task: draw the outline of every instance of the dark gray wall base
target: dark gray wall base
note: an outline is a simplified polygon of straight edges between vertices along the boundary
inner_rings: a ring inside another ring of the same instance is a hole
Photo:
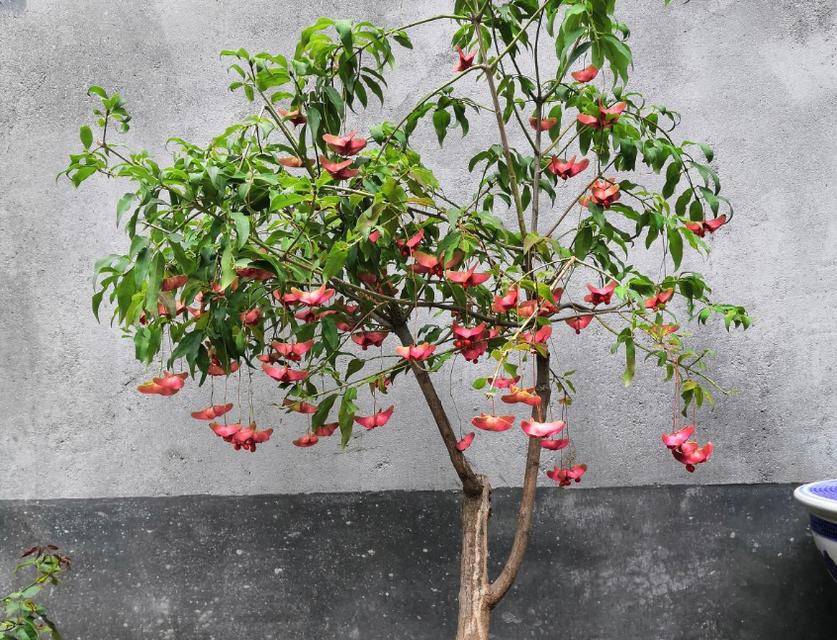
[[[443,492],[383,493],[280,496],[144,498],[0,503],[0,570],[10,569],[19,550],[38,542],[54,542],[74,558],[74,572],[48,601],[68,640],[174,639],[229,640],[240,638],[288,640],[445,640],[453,636],[457,582],[458,495]],[[495,639],[550,638],[645,640],[711,639],[716,640],[833,640],[837,635],[837,587],[828,578],[810,540],[805,512],[791,500],[791,485],[668,487],[579,490],[545,489],[540,493],[531,548],[516,586],[495,612],[492,631]],[[497,557],[511,544],[517,490],[500,490],[494,493],[493,539]],[[9,583],[0,573],[0,587]]]

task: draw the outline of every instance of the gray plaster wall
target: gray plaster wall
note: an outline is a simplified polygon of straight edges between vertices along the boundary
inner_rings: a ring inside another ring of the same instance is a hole
[[[254,455],[234,452],[190,419],[189,411],[207,405],[208,391],[190,387],[171,399],[141,397],[133,388],[146,377],[116,329],[95,323],[89,309],[91,267],[96,257],[125,247],[114,221],[114,205],[126,186],[97,181],[77,192],[55,176],[77,145],[78,124],[88,120],[92,103],[84,91],[93,82],[122,92],[134,117],[130,143],[165,157],[164,140],[174,134],[203,142],[248,109],[241,98],[226,91],[225,65],[216,54],[225,47],[288,52],[301,28],[323,14],[369,19],[391,27],[448,7],[446,1],[224,1],[30,0],[0,3],[0,357],[0,499],[216,493],[220,494],[451,488],[456,483],[435,431],[411,379],[392,392],[398,413],[388,427],[355,439],[345,453],[333,441],[302,451],[289,445],[303,425],[268,407],[276,393],[264,383],[256,389],[261,424],[276,426],[278,436]],[[696,331],[696,343],[718,349],[712,366],[720,383],[738,391],[699,416],[700,435],[717,443],[716,457],[691,477],[659,445],[659,434],[670,426],[669,393],[655,366],[642,367],[632,388],[621,387],[621,361],[609,355],[610,339],[592,329],[579,337],[560,331],[559,369],[576,369],[579,394],[570,418],[579,459],[591,467],[584,485],[605,487],[650,483],[724,483],[797,482],[835,474],[833,386],[837,340],[829,308],[835,293],[837,168],[833,106],[837,97],[837,11],[833,0],[699,0],[664,8],[661,0],[622,0],[622,14],[633,30],[636,87],[682,113],[684,137],[708,140],[717,150],[716,166],[737,209],[736,222],[712,238],[713,256],[690,265],[708,275],[718,299],[746,304],[757,320],[750,332],[727,335],[719,324]],[[451,70],[450,30],[434,26],[414,31],[415,50],[399,52],[386,114],[373,113],[358,120],[361,127],[383,116],[396,120]],[[421,130],[427,160],[454,195],[466,195],[464,162],[492,133],[486,122],[476,122],[474,137],[437,149],[432,131]],[[489,472],[497,486],[519,483],[525,438],[513,431],[479,439],[470,452],[478,469]],[[473,370],[461,368],[439,379],[441,393],[464,422],[484,407],[468,383]],[[485,100],[482,87],[464,88]]]

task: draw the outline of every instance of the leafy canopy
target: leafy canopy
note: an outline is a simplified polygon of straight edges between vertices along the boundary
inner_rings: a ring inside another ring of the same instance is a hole
[[[93,311],[98,315],[106,299],[114,320],[133,341],[137,359],[174,369],[180,360],[198,380],[261,367],[280,383],[287,410],[311,414],[310,432],[295,443],[306,447],[339,426],[345,445],[356,422],[368,428],[386,420],[373,404],[372,416],[359,417],[367,389],[376,398],[404,372],[462,366],[462,359],[495,362],[494,375],[473,380],[492,402],[505,379],[525,390],[529,361],[548,354],[559,330],[570,340],[593,320],[615,335],[614,350],[625,353],[625,384],[632,379],[638,349],[664,369],[688,407],[711,399],[711,380],[701,370],[704,355],[687,348],[675,310],[704,324],[716,313],[727,327],[750,325],[743,308],[710,300],[711,289],[699,273],[680,269],[686,252],[708,253],[707,240],[733,217],[706,144],[675,139],[679,115],[627,87],[633,63],[627,26],[616,19],[616,0],[455,0],[450,15],[434,16],[392,30],[364,22],[322,18],[303,31],[292,55],[223,50],[233,80],[229,87],[254,105],[252,112],[203,145],[173,137],[174,154],[164,163],[113,140],[129,128],[130,118],[121,95],[93,86],[89,93],[99,100],[94,128],[81,127],[81,151],[71,156],[65,175],[77,186],[97,173],[132,184],[116,206],[116,221],[131,241],[128,253],[105,256],[97,262]],[[410,31],[437,23],[451,26],[451,65],[436,70],[441,82],[409,111],[352,136],[353,121],[374,100],[386,106],[388,76],[399,48],[412,48]],[[471,198],[451,198],[413,144],[417,128],[432,125],[441,146],[454,135],[468,136],[474,119],[496,123],[497,136],[468,161]],[[564,408],[574,391],[571,375],[550,373]],[[663,260],[658,274],[645,274],[633,263],[648,250]],[[148,384],[146,392],[178,391],[182,383],[166,376]],[[480,87],[486,99],[472,100],[461,91],[468,84]],[[538,407],[533,418],[544,421],[550,408]],[[218,434],[235,442],[235,430]]]

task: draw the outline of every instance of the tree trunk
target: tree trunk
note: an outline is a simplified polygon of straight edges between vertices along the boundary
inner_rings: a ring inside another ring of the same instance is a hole
[[[463,499],[461,522],[462,540],[460,567],[459,612],[456,640],[489,640],[490,612],[507,592],[514,582],[527,548],[535,499],[541,449],[539,441],[531,439],[528,447],[522,495],[515,535],[509,556],[497,580],[491,584],[488,575],[488,528],[491,488],[487,477],[476,474],[465,456],[457,448],[457,439],[428,372],[421,363],[412,361],[411,368],[433,416],[454,468],[462,481]],[[541,406],[545,408],[549,403],[549,357],[538,355],[537,361],[536,389],[542,400]],[[413,344],[414,338],[395,307],[392,312],[392,327],[404,346]],[[545,409],[533,409],[533,417],[541,422],[545,419]]]
[[[456,640],[488,640],[491,608],[489,604],[488,557],[488,524],[490,512],[490,484],[486,477],[480,475],[481,491],[475,494],[465,493],[463,497],[462,516],[462,542],[460,568],[459,613]]]

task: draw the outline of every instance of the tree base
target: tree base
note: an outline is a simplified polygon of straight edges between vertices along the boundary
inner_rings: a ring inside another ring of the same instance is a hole
[[[462,546],[460,568],[459,614],[456,640],[488,640],[491,608],[489,601],[488,560],[488,524],[490,513],[490,502],[491,488],[487,478],[480,477],[481,490],[477,493],[466,493],[463,498],[462,519]]]

